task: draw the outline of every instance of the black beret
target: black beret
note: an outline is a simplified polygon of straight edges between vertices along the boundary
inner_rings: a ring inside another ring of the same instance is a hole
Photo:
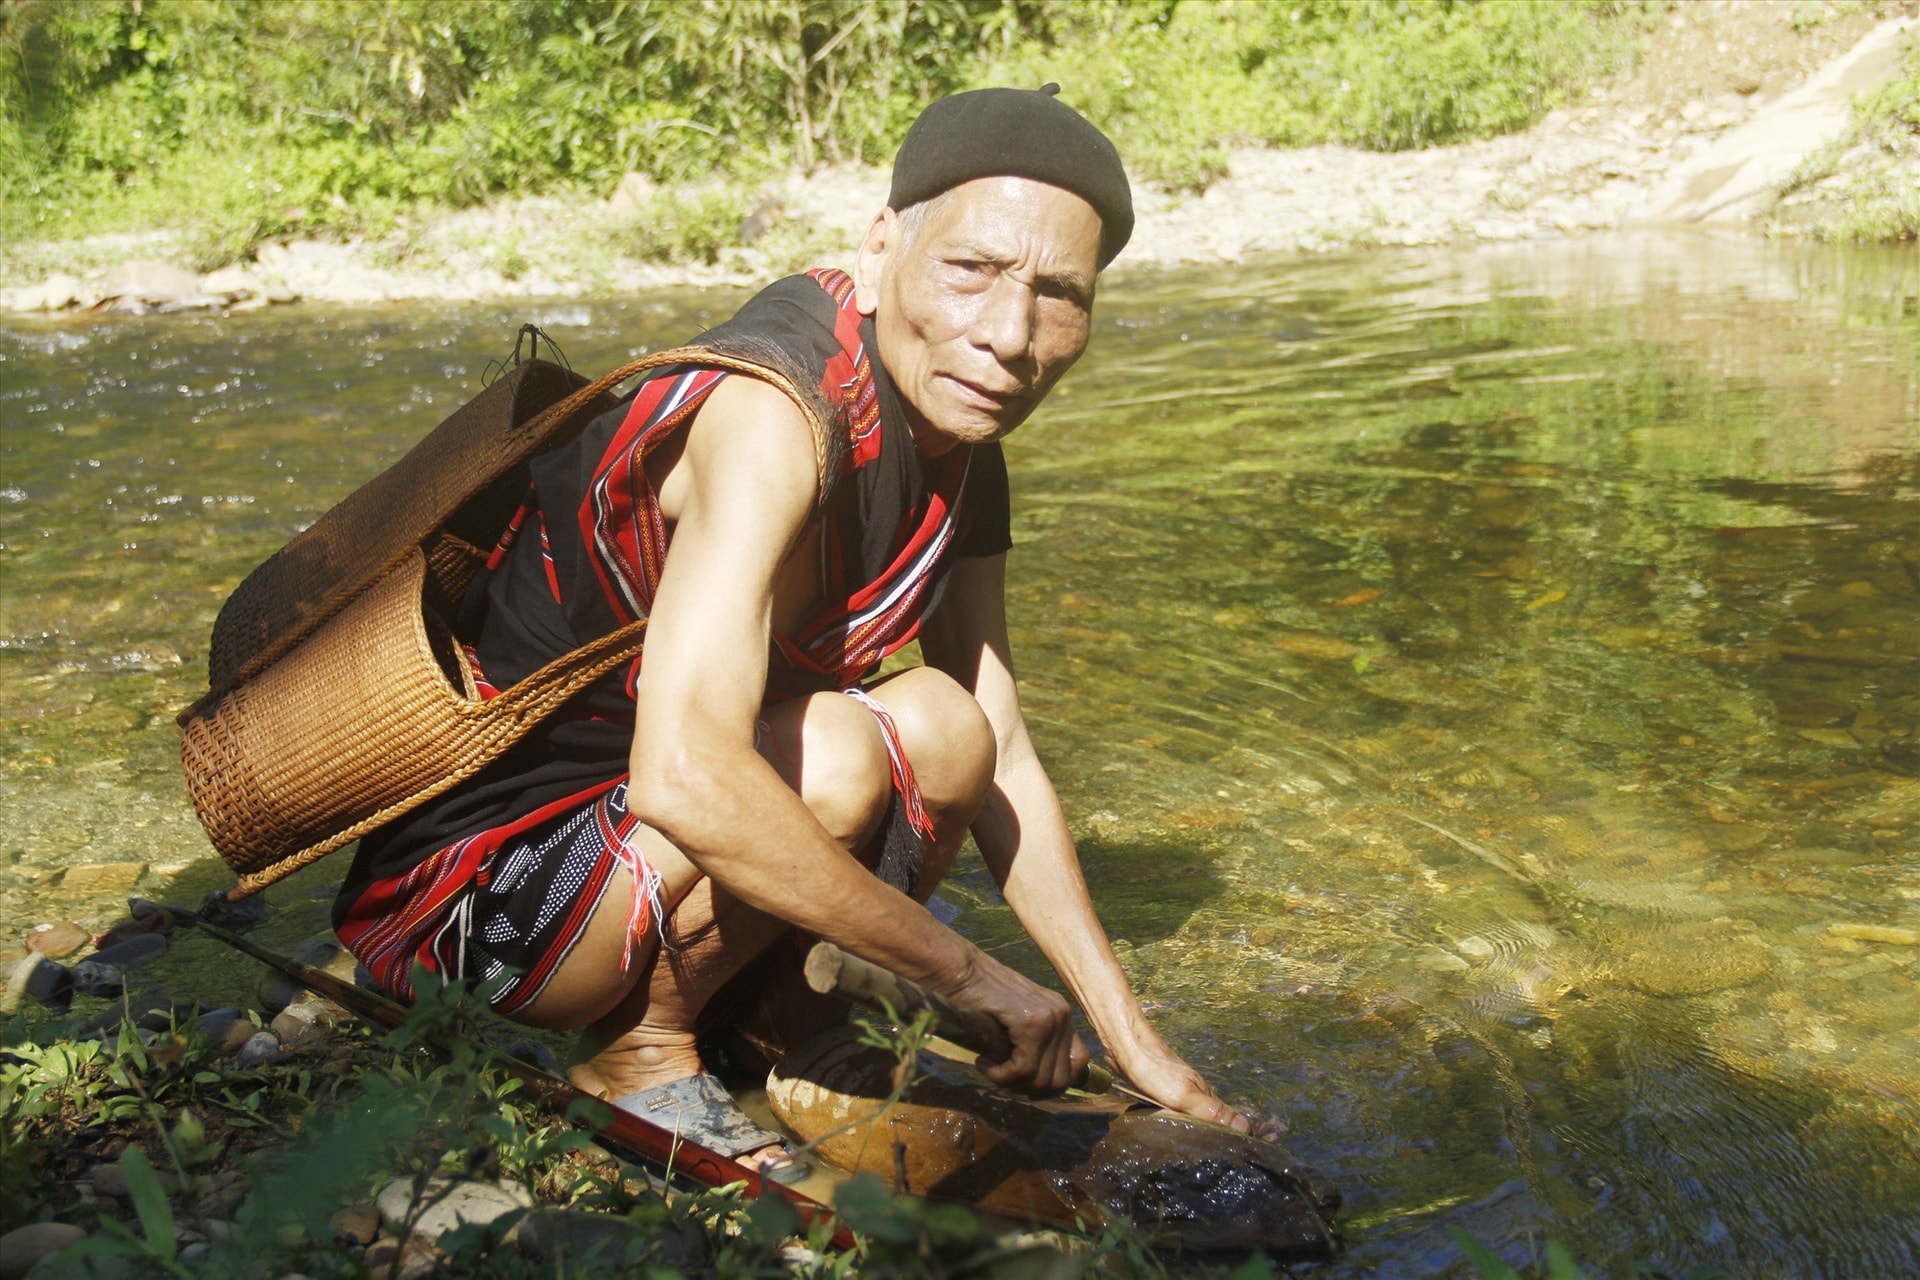
[[[1129,240],[1134,220],[1129,184],[1116,147],[1096,126],[1057,98],[1058,86],[1050,84],[1039,90],[996,88],[959,93],[934,102],[924,110],[909,129],[896,155],[888,204],[899,211],[976,178],[1017,175],[1061,187],[1087,200],[1102,218],[1101,267],[1108,265]]]

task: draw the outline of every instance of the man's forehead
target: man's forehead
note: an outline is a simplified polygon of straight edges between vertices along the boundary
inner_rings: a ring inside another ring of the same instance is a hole
[[[944,193],[930,212],[925,232],[946,248],[967,247],[997,255],[1014,254],[1044,258],[1050,266],[1083,273],[1089,282],[1097,270],[1102,224],[1096,209],[1081,196],[1050,184],[1018,176],[996,176],[968,181]]]

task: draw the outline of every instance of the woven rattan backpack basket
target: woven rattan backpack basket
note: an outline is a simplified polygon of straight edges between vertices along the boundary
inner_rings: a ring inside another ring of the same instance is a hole
[[[761,364],[690,346],[638,358],[593,383],[545,360],[520,361],[384,472],[359,488],[252,572],[223,606],[211,635],[209,692],[180,715],[183,765],[192,802],[216,850],[240,877],[233,897],[252,893],[470,778],[578,691],[640,651],[644,619],[565,654],[493,698],[479,697],[470,667],[446,620],[526,490],[528,458],[574,437],[594,417],[612,407],[617,384],[649,368],[690,363],[726,367],[770,381],[817,419],[810,404],[787,378]]]

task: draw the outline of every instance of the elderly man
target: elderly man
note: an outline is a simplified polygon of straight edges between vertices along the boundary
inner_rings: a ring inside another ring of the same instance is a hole
[[[1014,1048],[984,1072],[1006,1087],[1054,1093],[1075,1079],[1087,1061],[1064,1000],[1007,968],[937,921],[923,905],[970,830],[1008,902],[1059,973],[1121,1072],[1168,1108],[1247,1128],[1148,1024],[1095,915],[1061,808],[1023,723],[1005,626],[1006,478],[998,441],[1021,424],[1087,347],[1097,276],[1125,243],[1134,222],[1127,182],[1112,143],[1047,90],[984,90],[935,102],[910,129],[896,162],[890,201],[869,226],[850,276],[826,270],[776,283],[695,345],[714,358],[665,369],[574,441],[535,460],[532,490],[463,610],[462,631],[485,687],[505,687],[556,654],[639,616],[650,618],[643,660],[572,707],[466,786],[365,840],[335,912],[340,934],[385,984],[404,991],[415,959],[447,978],[481,979],[499,1011],[530,1025],[588,1030],[575,1081],[621,1106],[667,1121],[705,1108],[720,1114],[695,1136],[732,1154],[772,1150],[776,1136],[745,1123],[701,1068],[695,1020],[723,984],[797,927],[1004,1023]],[[926,665],[872,683],[880,658],[918,637]]]

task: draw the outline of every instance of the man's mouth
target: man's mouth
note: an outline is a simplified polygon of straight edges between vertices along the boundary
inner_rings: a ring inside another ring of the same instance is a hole
[[[949,381],[958,388],[963,398],[978,407],[991,410],[1003,410],[1014,404],[1023,396],[1024,388],[1017,386],[1003,389],[985,386],[967,379],[952,375],[947,375]]]

